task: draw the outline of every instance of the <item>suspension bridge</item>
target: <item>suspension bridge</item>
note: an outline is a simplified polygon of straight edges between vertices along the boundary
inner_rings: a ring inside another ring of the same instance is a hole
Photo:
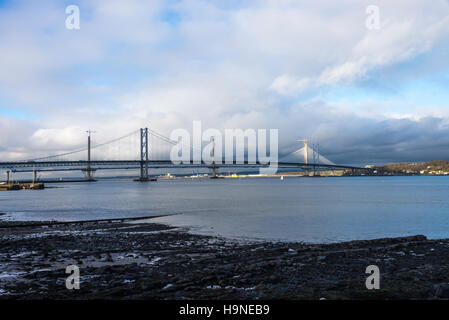
[[[207,168],[212,171],[212,177],[216,177],[218,168],[265,168],[271,165],[275,165],[279,168],[288,168],[318,171],[323,169],[336,170],[340,169],[367,170],[364,168],[335,164],[318,153],[316,145],[309,146],[306,140],[297,140],[304,143],[304,147],[292,153],[276,163],[265,164],[258,160],[254,162],[232,160],[220,161],[215,160],[211,163],[190,160],[179,163],[173,163],[170,159],[170,150],[177,142],[149,128],[142,128],[118,138],[97,144],[92,144],[91,139],[92,131],[88,131],[87,147],[67,152],[63,152],[31,159],[18,161],[6,161],[0,162],[0,170],[6,171],[6,181],[9,182],[11,173],[33,172],[33,182],[37,177],[37,172],[80,171],[84,173],[86,181],[95,181],[94,173],[99,170],[139,170],[140,174],[136,181],[153,181],[149,173],[151,169],[171,168],[175,169],[188,168],[192,169]]]

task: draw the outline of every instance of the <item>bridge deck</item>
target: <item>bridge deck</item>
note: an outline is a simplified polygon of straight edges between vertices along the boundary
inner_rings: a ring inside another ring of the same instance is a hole
[[[0,169],[12,170],[22,168],[32,168],[38,171],[41,168],[48,168],[44,171],[63,171],[62,167],[77,167],[70,170],[85,170],[88,164],[90,164],[92,170],[109,169],[137,169],[142,163],[146,163],[138,160],[96,160],[88,162],[87,160],[81,160],[79,161],[38,161],[8,162],[0,162]],[[192,161],[176,164],[168,160],[150,160],[147,161],[149,168],[211,168],[213,164],[204,162],[198,163]],[[312,163],[307,164],[305,163],[280,162],[270,164],[283,168],[299,168],[310,167],[340,169],[368,169],[359,167],[343,165],[335,165]],[[239,168],[261,168],[270,166],[268,164],[256,162],[257,163],[247,163],[234,161],[227,163],[216,163],[216,168]],[[105,166],[115,166],[113,167],[103,167]]]

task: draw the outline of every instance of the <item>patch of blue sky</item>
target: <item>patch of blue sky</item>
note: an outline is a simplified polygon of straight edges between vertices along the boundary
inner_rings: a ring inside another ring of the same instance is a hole
[[[345,102],[350,101],[354,103],[387,102],[391,102],[396,105],[396,110],[392,109],[391,111],[403,111],[405,105],[414,106],[426,106],[449,107],[449,92],[447,89],[449,85],[449,65],[443,61],[436,62],[430,55],[424,54],[409,61],[397,64],[377,70],[371,72],[363,79],[347,85],[339,85],[328,88],[323,95],[326,100],[337,102]]]
[[[374,89],[368,89],[365,87],[346,87],[342,86],[336,87],[329,91],[323,96],[327,101],[355,107],[359,105],[380,104],[384,106],[388,111],[400,113],[405,112],[411,107],[418,107],[422,108],[429,107],[444,107],[449,109],[449,92],[439,85],[436,84],[434,80],[418,79],[410,82],[394,94],[388,93],[384,90],[378,91]]]
[[[432,77],[428,77],[414,80],[407,83],[403,89],[403,93],[409,100],[414,102],[414,104],[424,106],[428,105],[432,106],[445,107],[449,109],[449,91],[447,90],[449,83],[449,79],[447,74],[443,74],[441,75],[436,75]]]
[[[385,101],[390,100],[393,95],[383,90],[380,92],[377,90],[372,88],[346,85],[339,85],[328,89],[327,91],[323,92],[322,96],[327,100],[336,102],[340,102],[349,100],[362,102],[367,101]]]
[[[71,76],[67,81],[70,83],[86,86],[93,86],[97,87],[102,86],[112,88],[121,86],[132,85],[149,78],[151,78],[155,75],[155,71],[150,69],[144,69],[139,65],[131,63],[133,62],[125,63],[119,63],[111,61],[101,64],[80,64],[72,67],[70,72]]]
[[[173,26],[177,26],[182,20],[181,14],[178,12],[172,9],[166,9],[161,12],[160,17],[161,20]]]
[[[7,8],[9,8],[13,6],[13,4],[17,1],[9,0],[0,0],[0,9]]]
[[[257,2],[253,3],[252,1],[242,0],[228,0],[222,1],[224,0],[219,0],[217,1],[216,2],[216,6],[221,9],[226,10],[234,10],[253,6],[257,5]]]
[[[189,18],[185,16],[186,13],[181,10],[176,10],[176,3],[182,2],[178,0],[167,1],[167,8],[161,11],[160,15],[160,19],[165,22],[173,26],[178,26],[183,19]],[[229,0],[223,1],[217,0],[219,1],[213,1],[216,7],[222,10],[235,10],[241,8],[248,7],[246,6],[251,6],[251,3],[243,0]]]
[[[37,116],[22,109],[16,108],[14,108],[0,107],[0,116],[6,116],[11,118],[15,118],[29,120],[33,120],[37,118]]]
[[[446,57],[442,58],[434,53],[432,55],[428,53],[419,56],[409,61],[391,65],[375,71],[370,74],[370,79],[374,79],[379,83],[385,86],[392,86],[400,88],[406,85],[410,82],[414,82],[418,79],[426,79],[439,78],[443,75],[449,73],[449,64]]]

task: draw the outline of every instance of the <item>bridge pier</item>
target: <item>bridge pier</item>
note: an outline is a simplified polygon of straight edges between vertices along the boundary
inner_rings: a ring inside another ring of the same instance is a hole
[[[313,172],[313,176],[315,177],[319,177],[321,176],[320,167],[321,166],[314,166]]]

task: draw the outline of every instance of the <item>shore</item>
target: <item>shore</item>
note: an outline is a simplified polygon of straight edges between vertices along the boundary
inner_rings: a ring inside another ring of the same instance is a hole
[[[324,299],[428,299],[449,298],[449,239],[429,240],[422,236],[382,239],[329,244],[280,243],[243,241],[191,234],[184,229],[179,229],[160,224],[146,222],[98,222],[86,223],[35,225],[29,222],[12,222],[0,221],[0,299]],[[379,290],[367,290],[364,283],[369,275],[365,272],[367,265],[378,265],[381,277]],[[68,290],[65,285],[68,275],[65,271],[68,265],[77,265],[80,270],[80,290]]]

